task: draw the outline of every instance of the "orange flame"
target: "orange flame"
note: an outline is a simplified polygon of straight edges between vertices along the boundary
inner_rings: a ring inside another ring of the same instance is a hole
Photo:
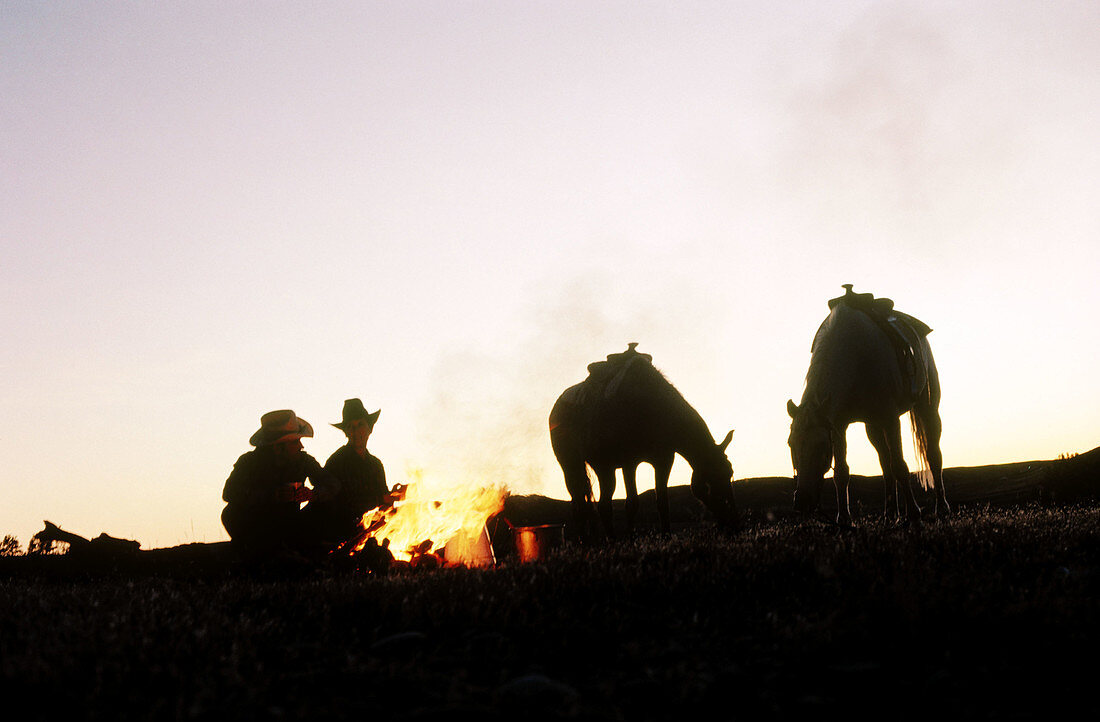
[[[491,549],[485,550],[488,546],[486,522],[503,509],[508,490],[499,486],[448,489],[431,493],[422,482],[396,486],[391,494],[392,504],[371,511],[364,515],[360,525],[366,530],[351,553],[359,552],[371,537],[380,543],[388,542],[389,550],[397,561],[411,561],[415,555],[446,552],[446,563],[470,566],[481,566],[493,563]]]

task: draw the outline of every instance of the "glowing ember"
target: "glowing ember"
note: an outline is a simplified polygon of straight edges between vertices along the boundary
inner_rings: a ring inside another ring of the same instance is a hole
[[[367,512],[361,523],[364,530],[349,553],[354,554],[360,551],[373,539],[383,546],[387,545],[395,560],[408,561],[430,553],[441,556],[446,546],[446,564],[480,566],[493,563],[486,530],[487,521],[502,510],[507,493],[506,488],[495,486],[478,488],[454,489],[433,493],[420,483],[397,485],[391,493],[392,504]]]

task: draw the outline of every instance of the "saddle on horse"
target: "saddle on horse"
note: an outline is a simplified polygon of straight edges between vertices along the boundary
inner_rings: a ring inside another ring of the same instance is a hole
[[[586,367],[590,375],[586,380],[586,386],[601,389],[604,397],[612,396],[622,381],[628,369],[635,363],[651,364],[652,358],[651,354],[641,353],[636,351],[637,342],[630,342],[626,351],[619,353],[609,354],[604,361],[593,362]]]
[[[866,314],[886,335],[898,356],[899,366],[903,376],[909,381],[910,391],[914,398],[926,388],[928,381],[926,362],[921,351],[921,340],[933,330],[919,319],[894,309],[894,302],[888,298],[876,298],[870,293],[853,293],[853,284],[843,284],[845,295],[829,300],[828,305],[831,310],[841,303]]]
[[[609,354],[604,361],[591,362],[587,367],[589,375],[582,383],[574,385],[565,391],[560,400],[574,407],[585,406],[596,401],[613,396],[620,386],[628,370],[638,363],[651,364],[652,355],[636,351],[637,342],[630,342],[625,352]]]

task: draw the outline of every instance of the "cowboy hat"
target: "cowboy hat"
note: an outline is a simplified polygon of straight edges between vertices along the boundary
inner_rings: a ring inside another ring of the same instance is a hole
[[[289,439],[299,439],[303,437],[313,437],[313,430],[311,425],[303,419],[298,418],[292,410],[281,410],[266,413],[261,418],[261,428],[252,435],[249,441],[252,446],[265,446]]]
[[[372,413],[367,412],[361,400],[357,398],[354,398],[345,400],[342,411],[342,422],[331,424],[338,429],[344,430],[346,425],[351,421],[362,419],[367,419],[372,429],[380,414],[380,409]]]

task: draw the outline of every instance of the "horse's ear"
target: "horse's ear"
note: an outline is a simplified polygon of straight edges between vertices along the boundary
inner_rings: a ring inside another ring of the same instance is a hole
[[[725,437],[723,441],[719,445],[719,449],[724,452],[728,445],[730,444],[734,430],[730,430]]]
[[[792,419],[796,417],[799,411],[799,407],[791,400],[789,399],[787,403],[787,411],[789,415]]]

